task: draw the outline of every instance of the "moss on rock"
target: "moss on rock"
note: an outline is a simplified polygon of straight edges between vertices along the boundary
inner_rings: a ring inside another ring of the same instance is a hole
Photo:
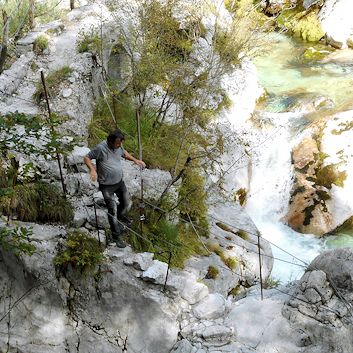
[[[300,37],[304,40],[311,42],[315,42],[320,40],[325,34],[319,21],[316,12],[312,12],[300,19],[293,27],[293,34]]]

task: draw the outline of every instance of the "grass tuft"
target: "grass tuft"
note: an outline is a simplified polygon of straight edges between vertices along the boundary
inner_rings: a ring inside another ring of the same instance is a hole
[[[64,67],[49,74],[46,78],[45,83],[46,81],[46,86],[48,93],[49,97],[52,94],[57,93],[58,85],[59,87],[61,83],[68,78],[72,71],[71,67],[65,66]],[[34,94],[33,95],[33,99],[39,104],[45,97],[44,89],[41,80],[36,86],[36,90]]]

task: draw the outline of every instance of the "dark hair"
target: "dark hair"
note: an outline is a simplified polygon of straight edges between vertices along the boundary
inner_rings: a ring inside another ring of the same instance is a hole
[[[112,132],[108,135],[107,140],[108,145],[110,145],[114,144],[117,139],[120,139],[118,140],[123,141],[125,139],[124,135],[120,129],[116,129],[116,130]]]

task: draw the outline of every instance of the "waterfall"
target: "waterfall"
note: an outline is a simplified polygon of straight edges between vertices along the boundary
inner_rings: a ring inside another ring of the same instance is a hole
[[[280,279],[282,283],[297,279],[301,276],[306,266],[319,252],[322,245],[322,241],[310,235],[299,234],[284,224],[283,219],[287,212],[293,180],[293,174],[291,162],[291,150],[301,136],[297,134],[298,123],[302,122],[301,114],[291,113],[258,113],[268,121],[271,116],[272,127],[255,131],[256,138],[253,143],[252,151],[256,158],[252,166],[250,185],[246,207],[247,212],[254,222],[264,238],[271,241],[274,257],[285,261],[275,260],[272,275],[275,279]]]

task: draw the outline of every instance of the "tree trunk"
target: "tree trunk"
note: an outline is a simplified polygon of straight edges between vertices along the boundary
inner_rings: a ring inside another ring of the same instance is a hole
[[[3,71],[3,68],[6,60],[7,52],[8,41],[9,31],[10,17],[8,17],[6,11],[3,10],[2,13],[4,26],[3,29],[2,39],[0,55],[0,73],[4,72]]]
[[[35,12],[35,0],[30,0],[29,3],[29,25],[30,29],[33,29],[35,26],[34,18]]]
[[[75,0],[70,0],[70,8],[72,11],[75,7]]]

